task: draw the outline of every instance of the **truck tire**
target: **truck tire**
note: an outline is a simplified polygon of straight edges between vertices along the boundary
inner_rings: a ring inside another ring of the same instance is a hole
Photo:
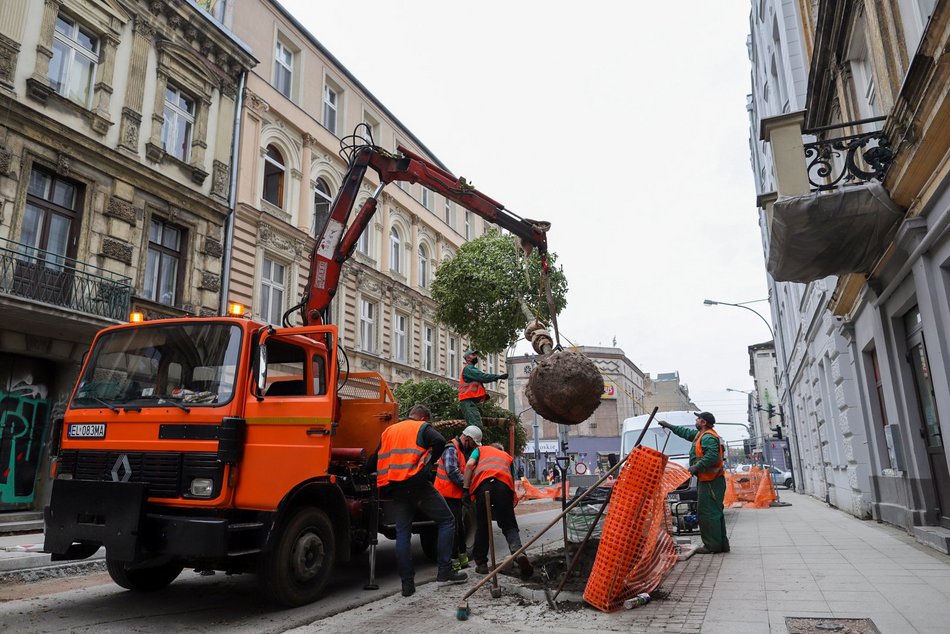
[[[425,556],[430,562],[438,562],[438,527],[427,527],[422,529],[419,534],[422,549]]]
[[[320,597],[332,573],[336,556],[336,542],[332,525],[325,512],[317,508],[306,507],[299,509],[282,522],[272,550],[261,554],[258,567],[258,580],[262,591],[274,601],[284,606],[295,607],[311,603]]]
[[[787,489],[791,490],[793,487],[794,483],[792,478],[789,478],[785,480],[784,484]]]
[[[127,569],[127,563],[107,557],[106,562],[108,572],[113,581],[119,586],[129,590],[141,592],[150,592],[159,590],[167,586],[179,576],[183,569],[182,565],[171,562],[151,567]]]

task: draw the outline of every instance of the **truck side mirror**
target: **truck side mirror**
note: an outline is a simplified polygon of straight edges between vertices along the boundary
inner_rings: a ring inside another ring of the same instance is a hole
[[[261,399],[267,386],[267,346],[262,342],[258,347],[258,355],[256,361],[256,366],[255,371],[257,394],[258,399]]]

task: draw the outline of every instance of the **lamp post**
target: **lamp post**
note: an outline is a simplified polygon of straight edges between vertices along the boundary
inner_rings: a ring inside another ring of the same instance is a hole
[[[756,417],[755,412],[757,411],[758,403],[758,395],[756,390],[743,390],[731,388],[724,388],[728,392],[742,393],[748,396],[748,419],[753,428],[757,427],[756,422]],[[754,437],[754,435],[750,430],[750,438]]]
[[[775,338],[773,329],[771,325],[762,314],[754,309],[749,307],[745,304],[753,302],[734,303],[724,302],[707,299],[705,299],[703,303],[708,306],[719,305],[729,306],[741,308],[750,311],[760,318],[767,327],[771,335],[773,342]],[[764,300],[753,300],[756,301],[766,301]]]

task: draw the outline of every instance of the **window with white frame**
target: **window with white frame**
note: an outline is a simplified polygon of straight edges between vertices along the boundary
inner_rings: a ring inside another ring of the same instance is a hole
[[[49,65],[48,79],[52,88],[59,94],[84,107],[89,107],[99,56],[100,41],[95,35],[61,12],[57,17],[53,39],[52,54]]]
[[[327,83],[324,85],[323,98],[323,125],[331,132],[337,134],[337,122],[338,108],[339,92],[334,85]]]
[[[466,240],[471,240],[471,228],[472,230],[471,221],[471,212],[467,210],[464,214],[464,231],[463,235]]]
[[[285,43],[278,40],[275,47],[274,86],[277,90],[287,98],[291,98],[293,81],[294,59],[294,51],[289,48]]]
[[[278,207],[283,207],[284,184],[285,166],[283,156],[276,146],[269,145],[265,154],[264,177],[262,197],[264,200]]]
[[[457,337],[450,336],[448,340],[447,374],[451,378],[457,378],[459,375],[458,358],[459,342]]]
[[[379,144],[379,122],[368,113],[364,112],[363,121],[364,125],[361,129],[361,135],[366,143]]]
[[[376,304],[366,299],[360,299],[360,340],[359,344],[362,351],[372,353],[376,353],[376,317],[377,309]]]
[[[262,261],[260,288],[260,315],[264,320],[273,325],[280,325],[284,310],[284,306],[286,269],[285,265],[275,261],[265,256]]]
[[[318,237],[323,230],[329,218],[330,210],[332,199],[329,186],[324,179],[318,178],[315,184],[314,193],[314,214],[311,232],[314,237]]]
[[[393,322],[394,340],[393,356],[394,360],[405,363],[408,362],[409,320],[408,315],[395,310]]]
[[[430,190],[425,186],[421,186],[421,199],[420,199],[422,206],[426,208],[431,210],[431,202],[432,194]]]
[[[435,372],[435,330],[433,326],[426,324],[423,327],[423,348],[422,353],[423,369],[429,372]]]
[[[419,267],[418,270],[419,286],[423,288],[427,288],[429,284],[430,273],[429,268],[429,250],[425,244],[420,244],[418,250]]]
[[[497,353],[488,353],[488,372],[495,373],[498,366],[498,357]]]
[[[454,205],[450,199],[446,198],[444,201],[444,218],[445,222],[450,228],[454,228]]]
[[[195,118],[195,101],[169,82],[166,86],[165,97],[165,103],[161,136],[162,148],[168,154],[181,161],[186,162],[190,160],[190,155],[192,134]]]
[[[367,227],[360,235],[358,239],[355,247],[357,251],[368,257],[371,257],[370,252],[371,245],[370,238],[371,228]]]
[[[392,227],[390,233],[390,270],[397,273],[401,271],[401,243],[399,233],[396,227]]]

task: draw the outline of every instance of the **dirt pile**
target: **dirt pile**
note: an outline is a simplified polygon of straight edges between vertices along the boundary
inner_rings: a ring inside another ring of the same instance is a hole
[[[529,402],[536,412],[546,419],[559,424],[576,425],[588,419],[600,404],[604,388],[602,375],[592,361],[582,354],[573,352],[558,352],[541,359],[530,376],[525,392]]]

